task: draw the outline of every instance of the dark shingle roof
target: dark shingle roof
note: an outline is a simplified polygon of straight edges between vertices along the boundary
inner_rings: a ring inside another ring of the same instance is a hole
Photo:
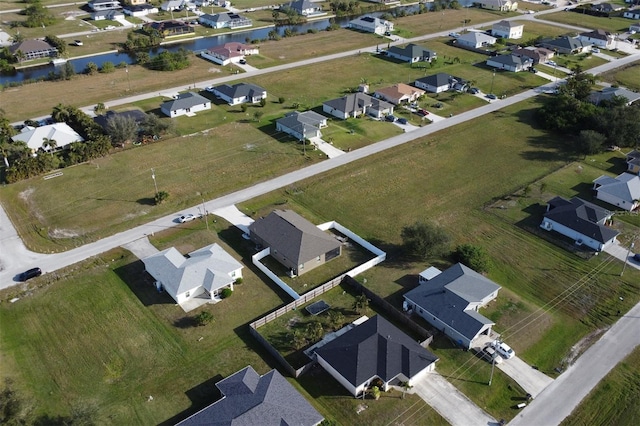
[[[277,251],[283,256],[297,264],[302,264],[330,251],[340,247],[340,243],[334,238],[321,230],[298,214],[291,210],[275,210],[267,216],[259,219],[252,223],[249,228],[251,234],[257,236],[266,242],[268,246]]]
[[[313,111],[309,111],[301,112],[295,111],[285,114],[285,117],[278,119],[276,122],[287,128],[291,129],[300,134],[306,135],[307,134],[313,134],[320,126],[320,125],[326,121],[326,117]]]
[[[217,91],[231,98],[245,97],[252,98],[260,96],[267,90],[257,85],[246,83],[239,83],[232,86],[226,84],[213,87]]]
[[[261,376],[250,366],[246,367],[216,384],[223,395],[223,398],[181,422],[177,426],[213,425],[218,426],[281,426],[288,425],[313,426],[322,422],[323,418],[310,404],[277,370],[273,370]]]
[[[462,264],[458,263],[439,274],[428,282],[408,292],[403,296],[412,301],[418,306],[426,310],[467,338],[473,339],[484,325],[494,323],[473,309],[467,309],[470,303],[477,304],[501,287],[492,281]]]
[[[163,102],[163,108],[171,111],[184,109],[191,108],[197,105],[201,105],[211,102],[206,98],[193,92],[186,92],[188,93],[179,94],[175,99]]]
[[[527,57],[522,57],[510,54],[506,54],[504,55],[500,55],[490,58],[487,62],[491,61],[497,63],[509,66],[516,66],[514,67],[522,66],[527,63],[531,63],[533,61]]]
[[[321,357],[353,385],[356,387],[375,376],[379,377],[385,382],[392,379],[401,373],[407,378],[411,378],[439,359],[381,316],[377,315],[316,350],[316,354]]]
[[[619,232],[598,223],[612,214],[608,211],[594,204],[588,202],[577,197],[567,200],[561,197],[556,197],[549,201],[550,210],[543,216],[593,239],[601,243],[605,243],[618,235]]]
[[[359,112],[365,108],[371,106],[374,98],[369,95],[359,92],[358,92],[324,102],[325,105],[336,110],[348,113]]]
[[[426,56],[427,57],[435,56],[435,52],[421,46],[411,43],[404,47],[393,46],[388,49],[388,52],[398,55],[411,58]]]
[[[438,73],[436,74],[425,77],[415,80],[425,84],[436,87],[439,87],[447,85],[452,85],[452,81],[460,82],[465,81],[459,77],[455,77],[449,74],[443,73]]]

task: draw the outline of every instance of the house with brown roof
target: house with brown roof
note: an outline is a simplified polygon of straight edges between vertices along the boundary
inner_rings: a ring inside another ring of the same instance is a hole
[[[516,56],[525,57],[532,59],[534,65],[541,63],[545,63],[554,57],[555,53],[554,51],[541,47],[528,46],[526,47],[513,50],[512,54]]]
[[[580,34],[578,38],[586,44],[589,44],[600,48],[611,49],[614,47],[615,41],[615,36],[608,32],[600,29],[588,32],[584,32]]]
[[[259,48],[254,45],[250,45],[237,42],[230,42],[223,45],[215,46],[201,53],[201,57],[210,60],[215,63],[222,65],[226,65],[232,63],[237,63],[241,60],[250,55],[254,55],[259,53]]]
[[[330,234],[324,232],[298,214],[291,210],[275,210],[267,216],[259,218],[249,226],[249,235],[252,241],[264,247],[269,247],[271,256],[288,269],[291,275],[300,275],[322,265],[328,261],[341,255],[341,243]]]
[[[395,105],[398,105],[402,103],[408,103],[413,102],[425,94],[424,90],[402,83],[399,83],[392,86],[376,90],[374,94],[374,97],[382,99]]]

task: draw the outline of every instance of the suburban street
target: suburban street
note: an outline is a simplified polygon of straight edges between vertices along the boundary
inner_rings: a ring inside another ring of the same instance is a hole
[[[531,382],[535,399],[508,424],[514,425],[556,425],[568,416],[598,382],[640,343],[640,303],[622,317],[568,369],[550,384],[545,381]],[[40,267],[44,273],[50,273],[121,246],[143,246],[147,236],[175,226],[179,215],[189,213],[198,215],[203,204],[199,204],[139,226],[65,252],[52,254],[34,253],[26,248],[5,212],[0,205],[0,290],[19,284],[16,276],[28,268]],[[209,212],[225,209],[267,193],[407,143],[442,130],[483,116],[554,89],[558,82],[552,82],[507,98],[492,101],[483,106],[424,126],[350,152],[341,153],[321,162],[253,185],[205,202],[204,209]],[[496,421],[470,401],[440,376],[428,375],[428,382],[416,384],[414,391],[420,395],[454,425],[494,425]],[[374,46],[264,69],[253,69],[245,73],[194,83],[197,88],[285,70],[377,50]],[[640,51],[629,45],[629,56],[607,62],[587,71],[596,75],[640,60]],[[110,108],[158,96],[155,92],[104,102]],[[397,41],[391,44],[401,44],[446,36],[452,29],[438,33]],[[193,90],[194,86],[186,85],[162,90],[167,93]],[[627,258],[619,246],[607,252],[622,260]],[[528,14],[509,19],[535,19],[536,14]],[[81,108],[93,115],[93,105]],[[630,262],[629,266],[640,269],[640,265]],[[549,23],[573,29],[578,28],[561,24]],[[482,23],[483,28],[493,23]],[[554,9],[540,13],[551,13]]]

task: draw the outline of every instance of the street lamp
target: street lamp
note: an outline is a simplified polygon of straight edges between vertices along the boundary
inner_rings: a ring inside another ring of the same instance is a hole
[[[494,68],[493,73],[491,85],[490,94],[493,94],[494,81],[496,73]]]
[[[156,197],[157,199],[158,195],[158,190],[155,173],[153,167],[151,170],[152,173],[151,176],[153,180],[155,189]]]

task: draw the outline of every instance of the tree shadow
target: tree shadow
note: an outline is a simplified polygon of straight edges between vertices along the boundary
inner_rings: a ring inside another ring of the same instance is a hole
[[[198,326],[198,324],[195,318],[191,316],[185,316],[174,321],[173,325],[178,328],[182,329],[193,328]]]
[[[156,205],[155,199],[150,197],[144,197],[146,198],[141,198],[137,200],[137,203],[141,205],[154,206]]]

